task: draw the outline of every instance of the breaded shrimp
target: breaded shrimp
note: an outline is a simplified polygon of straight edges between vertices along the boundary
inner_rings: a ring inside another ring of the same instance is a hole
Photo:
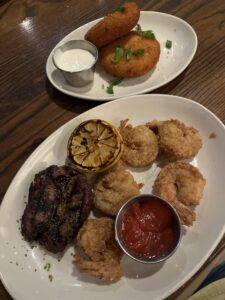
[[[140,15],[140,10],[136,3],[132,2],[128,2],[121,6],[120,5],[121,10],[117,10],[110,14],[105,17],[90,29],[85,35],[85,39],[93,43],[97,48],[101,48],[101,47],[106,45],[128,33],[137,23],[139,19]]]
[[[75,264],[79,269],[81,273],[85,273],[89,275],[93,276],[106,281],[115,281],[120,279],[123,275],[119,264],[114,261],[111,257],[107,260],[101,261],[94,261],[85,259],[79,256],[77,258],[76,256]]]
[[[111,256],[114,256],[116,260],[120,260],[121,253],[120,249],[117,245],[116,241],[114,239],[114,220],[108,217],[100,217],[102,218],[90,219],[87,220],[79,231],[77,237],[77,242],[79,247],[84,251],[86,255],[90,257],[92,260],[97,261],[101,260],[105,256],[106,252],[111,253]]]
[[[177,200],[174,200],[171,204],[176,210],[178,214],[182,224],[187,226],[191,226],[196,219],[196,215],[194,211],[190,208]]]
[[[162,168],[155,182],[155,185],[159,195],[174,206],[177,210],[182,222],[187,226],[191,225],[195,219],[195,213],[187,205],[198,205],[202,197],[204,188],[206,181],[198,169],[190,164],[182,162],[175,162],[168,164]]]
[[[104,69],[110,74],[117,77],[127,78],[138,77],[144,75],[151,70],[155,66],[159,59],[160,53],[160,46],[159,42],[155,39],[148,39],[138,35],[134,32],[131,32],[123,37],[107,45],[100,50],[100,61]],[[124,49],[129,49],[131,57],[130,55],[129,61],[126,55],[123,55],[119,62],[114,62],[113,58],[115,51],[118,46]],[[143,54],[139,55],[134,54],[139,52]]]
[[[163,121],[153,121],[146,124],[148,127],[154,131],[158,130],[159,143],[160,151],[166,156],[168,160],[173,161],[184,159],[190,159],[194,157],[202,146],[202,140],[200,134],[198,130],[192,127],[188,127],[183,123],[174,119]]]
[[[74,264],[78,267],[80,271],[107,281],[111,281],[118,280],[123,274],[120,265],[120,260],[122,256],[122,252],[117,243],[114,237],[114,222],[111,218],[101,217],[103,218],[92,219],[88,219],[78,233],[77,238],[77,244],[84,252],[88,257],[88,259],[84,258],[80,256],[76,256]]]
[[[133,177],[131,173],[125,168],[124,164],[120,161],[116,166],[103,174],[98,180],[95,186],[94,193],[94,203],[95,207],[104,213],[108,215],[115,216],[123,204],[130,198],[138,195],[143,184],[139,184],[135,182]]]
[[[124,151],[122,157],[123,160],[131,166],[136,167],[144,167],[150,165],[157,157],[159,151],[158,140],[156,136],[153,131],[148,128],[144,125],[141,125],[134,127],[130,124],[127,125],[128,119],[120,121],[120,125],[119,130],[123,138],[124,144]]]

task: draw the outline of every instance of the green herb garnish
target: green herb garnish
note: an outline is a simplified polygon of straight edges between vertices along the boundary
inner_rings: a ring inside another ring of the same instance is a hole
[[[117,47],[116,48],[112,60],[114,63],[118,63],[124,56],[127,61],[131,60],[131,59],[133,55],[137,57],[139,57],[143,55],[144,53],[144,49],[138,49],[133,52],[131,48],[124,48],[119,46]],[[110,88],[110,93],[113,93],[111,89]]]
[[[120,12],[124,12],[125,11],[125,7],[122,5],[120,5],[114,9],[114,12],[118,12],[116,11]]]
[[[46,265],[44,267],[45,271],[46,269],[48,273],[51,267],[51,264],[50,263],[46,263]]]
[[[75,214],[76,221],[78,221],[78,220],[80,216],[80,211],[78,209]]]
[[[148,31],[143,31],[142,36],[147,39],[155,39],[155,36],[152,30],[146,30]]]
[[[115,63],[118,63],[120,61],[124,54],[124,49],[122,47],[118,46],[119,47],[116,47],[113,58],[112,57],[112,61]]]
[[[131,59],[133,54],[132,55],[132,51],[131,48],[126,48],[125,51],[125,56],[127,61],[129,61]]]
[[[143,31],[141,28],[140,24],[137,24],[135,31],[138,35],[144,38],[149,39],[155,39],[155,36],[152,30]]]
[[[167,49],[171,49],[172,47],[172,41],[171,40],[167,40],[165,46]]]
[[[110,84],[107,88],[107,93],[110,94],[114,94],[113,87],[114,86]]]
[[[134,56],[139,57],[143,55],[144,53],[144,49],[138,49],[134,51],[133,54]]]
[[[136,26],[136,30],[135,30],[137,33],[142,31],[140,24],[137,24]]]
[[[107,93],[110,94],[114,94],[113,88],[114,86],[119,84],[123,79],[124,78],[116,78],[114,79],[109,82],[109,86],[107,88]]]

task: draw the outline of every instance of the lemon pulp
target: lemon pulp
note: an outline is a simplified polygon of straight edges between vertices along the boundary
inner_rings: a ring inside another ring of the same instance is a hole
[[[80,124],[73,132],[69,140],[68,148],[69,152],[69,156],[73,163],[75,168],[81,171],[88,172],[88,173],[104,171],[113,165],[118,161],[122,154],[123,148],[123,143],[122,138],[118,130],[114,126],[107,122],[103,120],[97,119],[91,119],[93,120],[88,120]]]

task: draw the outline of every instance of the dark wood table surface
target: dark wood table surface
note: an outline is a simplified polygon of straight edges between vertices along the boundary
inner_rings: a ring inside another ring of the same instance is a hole
[[[0,133],[0,193],[2,199],[11,181],[21,166],[38,145],[55,130],[69,120],[94,107],[102,102],[86,101],[65,95],[55,89],[47,79],[45,71],[46,60],[53,47],[68,33],[82,25],[97,18],[104,16],[123,1],[116,0],[112,1],[106,0],[99,1],[95,0],[78,1],[74,0],[14,0],[10,1],[0,0],[0,124],[1,128]],[[188,22],[196,31],[199,43],[197,52],[189,67],[176,80],[153,92],[178,95],[197,101],[209,109],[225,123],[225,2],[221,0],[210,1],[206,0],[191,0],[181,1],[167,0],[161,1],[135,0],[142,10],[157,11],[171,14],[181,18]],[[219,253],[224,248],[224,240],[223,240],[203,267]],[[0,283],[0,300],[12,299]],[[182,291],[183,286],[179,291],[168,298],[173,300]]]

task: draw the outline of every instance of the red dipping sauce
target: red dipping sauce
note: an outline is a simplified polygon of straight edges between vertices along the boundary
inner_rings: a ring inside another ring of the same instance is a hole
[[[177,241],[177,235],[174,224],[174,214],[170,207],[162,201],[152,198],[154,199],[143,199],[138,202],[131,204],[123,215],[121,220],[122,224],[120,234],[122,242],[128,250],[146,258],[162,257],[168,254],[174,246]]]

